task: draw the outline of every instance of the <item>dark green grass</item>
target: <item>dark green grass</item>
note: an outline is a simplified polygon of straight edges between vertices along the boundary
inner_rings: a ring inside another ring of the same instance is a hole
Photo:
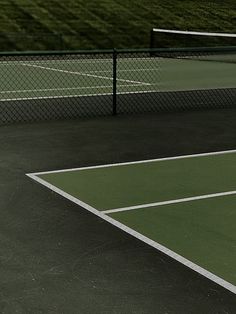
[[[80,0],[52,0],[48,1],[40,0],[15,0],[9,1],[1,0],[0,24],[1,30],[0,42],[2,50],[72,49],[108,48],[115,47],[120,48],[133,47],[149,47],[149,30],[154,27],[198,30],[209,31],[236,32],[236,5],[234,0],[218,1],[168,0],[164,1],[144,0],[129,1],[115,0],[90,1]],[[39,33],[51,35],[38,36]]]

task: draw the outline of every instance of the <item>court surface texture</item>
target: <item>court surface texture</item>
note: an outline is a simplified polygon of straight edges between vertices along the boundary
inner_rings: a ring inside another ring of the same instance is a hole
[[[236,312],[235,277],[235,252],[236,152],[236,109],[217,109],[213,110],[158,114],[126,115],[64,121],[7,125],[1,127],[0,182],[1,193],[0,204],[0,278],[0,313],[78,313],[119,314],[123,313],[148,314],[152,313],[179,314],[223,314]]]

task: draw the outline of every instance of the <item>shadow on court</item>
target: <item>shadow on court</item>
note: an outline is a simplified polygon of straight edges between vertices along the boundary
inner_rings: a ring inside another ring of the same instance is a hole
[[[0,313],[38,313],[127,314],[131,313],[140,314],[201,314],[236,313],[236,296],[228,291],[121,231],[27,178],[26,173],[102,164],[232,149],[236,149],[236,109],[187,112],[182,113],[123,116],[28,124],[2,126],[0,136],[1,153],[0,158],[0,188],[1,192],[0,205]]]

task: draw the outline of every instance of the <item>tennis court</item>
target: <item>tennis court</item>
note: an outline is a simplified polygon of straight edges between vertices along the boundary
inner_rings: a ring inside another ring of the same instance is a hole
[[[33,99],[62,98],[68,97],[110,95],[113,93],[113,62],[112,58],[70,59],[48,60],[43,59],[39,60],[33,60],[2,61],[0,64],[1,75],[0,82],[1,89],[0,94],[0,100],[5,101]],[[214,89],[235,88],[235,77],[236,59],[235,54],[218,55],[205,55],[201,57],[197,55],[186,58],[145,57],[119,58],[117,64],[117,93],[122,94],[138,93],[149,92],[184,91]]]
[[[204,50],[157,50],[153,56],[150,50],[90,52],[57,52],[10,54],[0,55],[0,100],[1,148],[1,234],[2,256],[1,260],[2,292],[0,312],[75,313],[147,313],[234,313],[236,288],[235,267],[235,211],[236,199],[235,102],[236,98],[235,79],[236,61],[234,48],[216,52]],[[32,122],[16,125],[20,122]]]
[[[29,177],[40,183],[59,194],[146,243],[234,293],[236,293],[236,274],[235,270],[236,258],[236,243],[235,230],[236,214],[235,210],[236,202],[236,150],[218,152],[169,157],[165,158],[79,168],[28,174]]]

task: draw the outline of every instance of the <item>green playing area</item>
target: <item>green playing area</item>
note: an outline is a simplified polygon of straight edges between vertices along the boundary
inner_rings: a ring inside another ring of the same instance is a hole
[[[101,95],[107,95],[112,94],[113,83],[112,58],[105,58],[103,59],[90,59],[38,60],[16,60],[2,61],[0,64],[1,75],[0,80],[1,91],[0,92],[0,101],[50,98]],[[225,58],[226,62],[219,62],[218,58],[212,56],[208,61],[207,57],[200,59],[196,58],[189,59],[151,58],[127,58],[123,57],[118,59],[117,64],[117,93],[124,93],[150,92],[163,91],[183,91],[207,89],[235,88],[235,70],[236,64],[228,62],[226,54]]]
[[[28,174],[28,176],[77,204],[148,244],[161,251],[188,267],[219,284],[232,292],[236,294],[236,234],[235,230],[236,216],[236,150],[213,153],[173,157],[160,159],[90,167]]]

